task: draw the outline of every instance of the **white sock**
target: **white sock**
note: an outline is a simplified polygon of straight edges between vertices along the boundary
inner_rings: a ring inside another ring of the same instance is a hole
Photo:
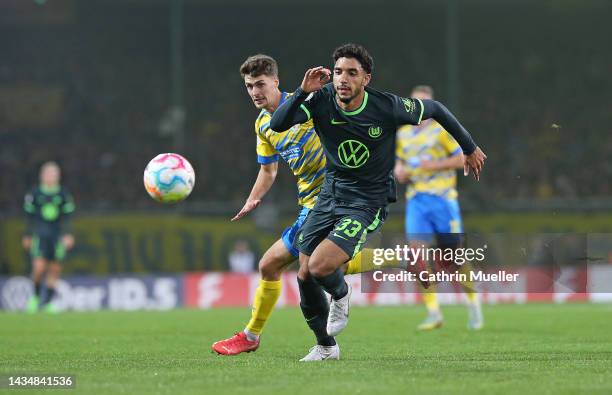
[[[256,341],[259,339],[259,335],[255,334],[251,332],[247,329],[244,329],[243,333],[244,332],[247,338],[247,340],[252,341]]]

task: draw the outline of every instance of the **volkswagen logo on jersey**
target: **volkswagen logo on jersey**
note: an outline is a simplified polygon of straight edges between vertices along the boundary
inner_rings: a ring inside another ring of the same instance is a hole
[[[358,168],[364,165],[367,161],[370,155],[369,149],[362,143],[358,141],[354,140],[345,140],[339,145],[338,150],[338,156],[341,163],[346,166],[350,168]]]

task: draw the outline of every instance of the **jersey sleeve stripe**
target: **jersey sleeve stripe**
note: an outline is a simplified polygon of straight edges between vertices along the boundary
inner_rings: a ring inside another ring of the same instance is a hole
[[[420,104],[421,109],[418,121],[417,125],[421,123],[424,111],[424,107],[423,103],[421,99],[417,99]]]
[[[305,112],[307,116],[308,121],[309,120],[311,119],[311,115],[309,111],[305,105],[303,104],[301,104],[300,107]]]
[[[258,162],[259,163],[264,165],[276,162],[279,160],[279,155],[277,154],[270,156],[265,156],[259,155],[257,156]]]

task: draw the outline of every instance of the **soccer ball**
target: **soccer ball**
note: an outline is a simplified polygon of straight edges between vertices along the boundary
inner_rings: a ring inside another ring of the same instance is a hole
[[[195,173],[190,163],[183,156],[173,153],[164,153],[158,155],[149,162],[144,171],[144,186],[150,196],[157,201],[164,203],[171,203],[184,200],[191,192],[195,183]]]

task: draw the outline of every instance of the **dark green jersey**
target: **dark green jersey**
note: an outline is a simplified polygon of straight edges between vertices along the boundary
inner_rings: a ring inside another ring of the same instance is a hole
[[[24,209],[28,216],[28,233],[32,233],[39,236],[48,236],[57,235],[65,231],[69,216],[75,209],[73,198],[66,190],[59,186],[56,188],[47,188],[43,186],[36,186],[25,196],[24,205]]]
[[[395,183],[392,176],[395,159],[395,150],[396,132],[400,124],[420,124],[423,111],[421,103],[417,100],[401,98],[392,94],[380,92],[370,88],[366,88],[363,102],[358,109],[348,112],[339,107],[335,98],[335,91],[332,84],[327,84],[304,101],[301,107],[306,117],[313,119],[315,128],[320,137],[327,159],[327,169],[326,190],[332,192],[336,199],[369,206],[384,206],[395,196]]]
[[[330,83],[310,95],[298,88],[293,96],[276,110],[271,120],[270,127],[274,130],[288,130],[293,124],[302,123],[312,117],[316,131],[319,136],[327,158],[327,174],[321,193],[331,194],[333,198],[352,204],[379,207],[386,205],[394,194],[395,185],[392,174],[395,161],[395,151],[396,131],[400,125],[420,123],[422,119],[432,118],[439,122],[458,142],[466,154],[470,154],[477,148],[470,135],[456,119],[442,104],[432,100],[422,100],[401,97],[366,87],[364,100],[358,109],[348,112],[339,107],[335,98],[335,90]]]

